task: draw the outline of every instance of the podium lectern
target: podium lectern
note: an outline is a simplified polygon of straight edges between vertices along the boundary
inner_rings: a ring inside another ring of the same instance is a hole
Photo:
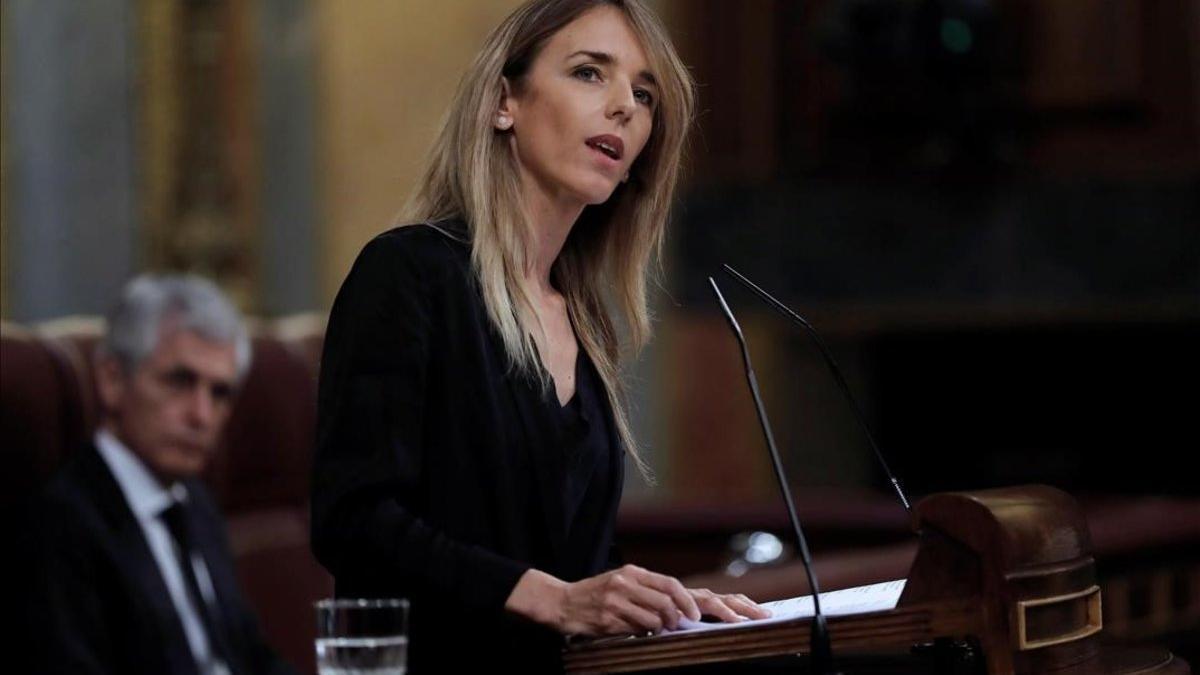
[[[904,649],[946,638],[971,641],[979,649],[989,675],[1012,673],[1191,673],[1186,663],[1164,651],[1109,651],[1101,647],[1102,605],[1088,529],[1077,503],[1067,494],[1053,487],[1035,485],[979,491],[935,494],[918,502],[912,523],[919,537],[919,548],[897,607],[888,611],[828,618],[828,625],[835,657],[864,652]],[[567,673],[626,672],[808,653],[809,619],[796,620],[697,633],[663,634],[647,637],[599,640],[571,645],[563,653]]]

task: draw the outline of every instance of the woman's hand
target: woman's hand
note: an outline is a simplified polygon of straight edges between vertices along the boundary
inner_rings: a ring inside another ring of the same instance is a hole
[[[529,570],[518,582],[506,604],[508,609],[566,634],[600,635],[644,632],[676,628],[683,617],[698,621],[703,612],[727,621],[738,621],[742,617],[761,618],[770,615],[742,595],[718,595],[703,589],[687,589],[676,579],[632,565],[626,565],[618,569],[573,583],[564,582],[537,570]]]
[[[687,589],[699,607],[703,614],[714,616],[724,622],[737,622],[745,619],[761,619],[771,617],[771,612],[759,605],[743,594],[717,594],[707,589]]]
[[[653,631],[676,628],[683,617],[699,621],[701,610],[691,593],[675,578],[655,573],[633,565],[627,565],[609,572],[569,584],[564,589],[559,630],[566,634],[601,635]]]

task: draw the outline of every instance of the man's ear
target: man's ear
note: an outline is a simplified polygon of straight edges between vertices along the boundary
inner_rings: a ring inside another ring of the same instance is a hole
[[[128,376],[122,363],[116,357],[109,355],[101,355],[96,357],[94,365],[94,371],[98,394],[103,410],[107,413],[119,408],[128,384]]]
[[[511,130],[515,122],[513,115],[515,106],[511,93],[511,88],[507,78],[502,77],[501,80],[502,89],[500,103],[497,109],[493,123],[495,129],[499,131],[507,131]]]

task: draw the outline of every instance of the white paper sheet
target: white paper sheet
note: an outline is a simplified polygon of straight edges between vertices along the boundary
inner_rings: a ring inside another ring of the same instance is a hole
[[[822,611],[827,617],[851,615],[895,609],[906,582],[905,578],[876,584],[820,593]],[[710,623],[694,622],[685,618],[674,633],[687,632],[700,632],[774,623],[813,616],[814,607],[811,595],[761,604],[773,613],[770,618],[732,623]]]

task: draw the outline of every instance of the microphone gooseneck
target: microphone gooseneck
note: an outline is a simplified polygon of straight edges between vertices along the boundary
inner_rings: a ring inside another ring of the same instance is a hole
[[[708,280],[723,313],[739,344],[750,389],[758,417],[764,433],[774,469],[787,510],[812,593],[815,614],[811,623],[810,650],[810,670],[823,675],[834,673],[831,643],[824,614],[821,610],[819,588],[813,567],[812,559],[795,508],[791,493],[764,406],[745,338],[739,325],[713,278],[709,276]]]
[[[857,423],[875,454],[878,462],[906,511],[911,512],[910,503],[896,476],[891,470],[868,428],[863,415],[842,373],[830,351],[819,334],[808,321],[727,264],[723,264],[723,268],[726,273],[744,286],[773,308],[803,328],[817,346],[836,382],[846,399]]]

